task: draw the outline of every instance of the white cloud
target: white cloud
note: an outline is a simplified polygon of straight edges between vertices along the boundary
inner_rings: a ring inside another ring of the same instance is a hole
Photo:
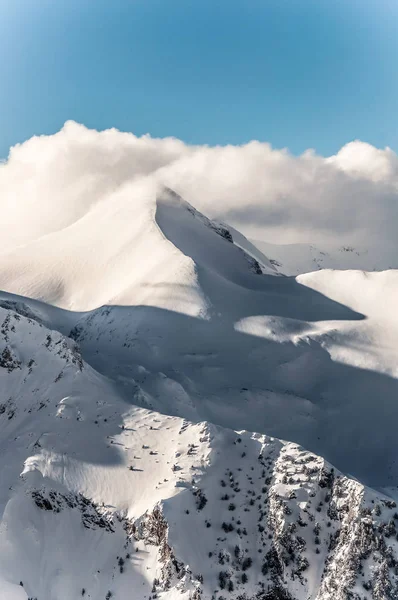
[[[11,149],[8,161],[0,167],[0,205],[3,217],[0,226],[0,247],[3,252],[10,246],[68,225],[87,212],[93,203],[106,202],[110,192],[134,179],[144,176],[153,177],[173,188],[196,207],[210,216],[228,221],[248,235],[279,243],[302,242],[318,243],[327,242],[358,244],[395,244],[398,207],[398,156],[388,148],[381,150],[358,140],[347,144],[335,156],[324,158],[310,150],[297,158],[285,150],[273,150],[269,144],[254,141],[242,146],[211,147],[203,146],[189,146],[174,138],[159,139],[111,130],[98,132],[69,121],[61,131],[52,136],[35,137]]]

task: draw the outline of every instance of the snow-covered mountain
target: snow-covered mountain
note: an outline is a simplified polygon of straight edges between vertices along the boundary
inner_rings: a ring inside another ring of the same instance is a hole
[[[270,257],[270,262],[287,275],[297,275],[323,269],[331,269],[376,271],[398,268],[398,260],[395,249],[386,244],[382,246],[370,245],[366,247],[358,246],[325,244],[321,246],[310,244],[271,244],[266,241],[254,240],[253,245]]]
[[[2,398],[0,405],[0,597],[9,600],[29,599],[46,600],[157,598],[299,600],[393,599],[398,597],[397,485],[397,375],[396,322],[397,272],[321,271],[290,278],[268,258],[266,252],[226,225],[209,220],[172,191],[140,179],[59,221],[56,208],[29,234],[29,213],[20,227],[28,233],[0,250],[0,371]]]

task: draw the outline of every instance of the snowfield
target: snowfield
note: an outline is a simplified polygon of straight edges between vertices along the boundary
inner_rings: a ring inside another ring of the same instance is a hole
[[[355,246],[348,244],[339,245],[327,243],[321,246],[317,245],[300,243],[292,244],[272,244],[264,240],[255,239],[251,242],[257,249],[267,255],[273,265],[282,270],[284,274],[294,276],[323,269],[379,271],[398,268],[398,261],[394,247],[387,242],[383,245],[379,243],[370,242],[367,246],[355,244]]]
[[[398,271],[377,272],[324,270],[288,277],[267,252],[224,223],[212,222],[171,190],[142,177],[81,206],[71,201],[71,211],[51,205],[42,224],[0,247],[0,463],[0,598],[11,600],[139,599],[244,600],[385,600],[398,598],[397,492],[398,488],[397,319]],[[29,230],[29,210],[20,226]]]

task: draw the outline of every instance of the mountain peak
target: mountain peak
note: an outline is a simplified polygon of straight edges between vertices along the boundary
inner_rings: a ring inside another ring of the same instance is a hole
[[[283,276],[267,256],[237,230],[207,218],[170,189],[139,181],[116,190],[111,197],[94,203],[48,230],[49,221],[41,232],[0,256],[0,282],[5,291],[0,294],[0,446],[3,467],[0,472],[0,588],[6,600],[68,600],[80,598],[128,600],[134,588],[143,600],[186,598],[192,600],[392,600],[398,595],[397,506],[397,362],[395,312],[398,280],[395,272],[374,273],[323,270],[295,277]]]

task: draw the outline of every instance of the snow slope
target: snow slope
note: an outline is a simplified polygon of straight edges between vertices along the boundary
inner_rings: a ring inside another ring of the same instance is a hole
[[[398,579],[394,571],[398,558],[396,502],[343,476],[324,460],[292,443],[283,442],[266,435],[236,432],[202,422],[196,423],[133,406],[121,398],[110,383],[84,363],[74,342],[17,311],[1,309],[0,374],[5,401],[0,406],[1,474],[0,523],[0,597],[9,600],[32,598],[50,600],[130,598],[132,592],[140,598],[238,598],[343,600],[348,597],[391,599],[398,589]]]
[[[246,239],[207,219],[170,190],[154,188],[151,182],[141,181],[121,189],[104,207],[100,202],[72,224],[0,256],[0,281],[6,290],[63,307],[59,313],[43,304],[34,304],[48,326],[71,335],[80,344],[84,358],[92,367],[112,380],[123,397],[136,404],[197,421],[209,421],[228,428],[258,431],[300,443],[368,484],[382,488],[398,485],[397,445],[394,426],[398,415],[395,399],[397,391],[394,305],[397,294],[396,271],[370,275],[352,271],[325,271],[296,278],[282,276],[263,255],[256,254]],[[384,436],[375,435],[375,426]],[[144,391],[137,395],[137,385]]]
[[[22,237],[0,253],[1,321],[0,374],[3,392],[0,413],[1,482],[0,575],[5,599],[69,600],[81,597],[126,599],[138,588],[140,597],[241,598],[319,600],[397,597],[396,566],[395,498],[398,479],[396,424],[398,418],[396,327],[397,272],[323,271],[288,277],[243,235],[223,224],[212,222],[174,193],[142,178],[66,216],[35,225],[34,235]],[[20,228],[30,228],[28,213]],[[365,484],[381,489],[386,495],[372,491]]]
[[[331,269],[376,271],[398,268],[395,249],[388,244],[375,246],[369,243],[368,247],[345,245],[338,246],[325,243],[321,246],[310,244],[272,244],[264,240],[250,240],[254,247],[268,256],[272,264],[287,275],[295,276],[301,274],[323,269]]]
[[[162,235],[154,220],[155,207],[155,187],[150,181],[139,181],[116,191],[106,202],[99,202],[89,207],[84,214],[64,228],[45,233],[23,245],[8,250],[1,255],[0,276],[2,288],[14,293],[39,299],[68,309],[82,311],[89,310],[105,304],[129,305],[133,303],[144,305],[153,303],[160,307],[196,316],[206,309],[206,303],[197,284],[194,266],[191,260],[177,252]]]

